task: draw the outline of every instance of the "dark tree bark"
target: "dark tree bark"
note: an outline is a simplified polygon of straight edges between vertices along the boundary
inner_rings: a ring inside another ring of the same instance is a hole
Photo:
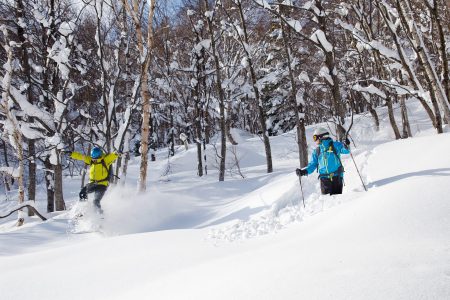
[[[20,52],[22,71],[27,84],[26,94],[28,103],[34,104],[32,90],[33,83],[31,79],[31,70],[29,62],[28,49],[28,45],[27,41],[25,37],[25,31],[23,27],[17,25],[17,31],[18,39],[21,45],[20,48]],[[36,195],[36,181],[35,144],[34,140],[27,140],[28,148],[28,201],[35,201]],[[26,19],[25,14],[23,2],[22,0],[16,0],[16,19]],[[28,210],[28,216],[33,216],[33,210]],[[30,117],[29,122],[32,123],[34,122],[34,118]]]
[[[11,187],[10,186],[14,184],[14,179],[12,176],[8,175],[5,175],[4,174],[5,178],[4,182],[6,191],[8,191],[9,192]],[[0,140],[2,141],[4,152],[3,150],[4,162],[6,167],[9,167],[9,164],[7,146],[6,142],[4,140]],[[11,177],[11,182],[8,181],[8,177]]]
[[[388,114],[390,123],[394,133],[396,139],[400,139],[401,137],[400,132],[396,123],[394,114],[393,109],[392,100],[390,95],[388,95],[386,99],[386,103],[388,110]]]
[[[15,212],[20,210],[24,208],[28,208],[27,209],[32,211],[34,216],[35,213],[42,221],[46,221],[47,219],[41,214],[37,211],[37,209],[30,205],[23,205],[13,210],[6,215],[0,216],[0,218],[5,218],[9,216]]]
[[[294,78],[292,67],[291,55],[292,51],[288,37],[289,28],[286,28],[285,24],[280,20],[282,33],[285,55],[286,55],[287,63],[289,74],[289,79],[291,84],[290,103],[294,110],[297,130],[297,143],[299,154],[300,167],[303,168],[308,164],[308,157],[306,137],[305,131],[305,122],[303,117],[300,117],[300,114],[304,115],[304,109],[302,104],[298,104],[296,99],[297,95],[297,87]],[[282,11],[282,7],[280,4],[280,11]]]
[[[56,150],[57,154],[57,164],[53,166],[55,180],[54,181],[55,205],[56,211],[61,211],[66,209],[63,192],[63,180],[62,167],[60,159],[60,154],[61,156],[60,150]]]
[[[175,131],[174,116],[174,112],[172,104],[172,95],[169,100],[170,101],[169,110],[169,124],[170,128],[169,137],[169,153],[172,158],[175,154]]]
[[[36,198],[36,165],[35,158],[36,160],[35,153],[35,144],[33,140],[28,140],[28,153],[29,157],[28,174],[28,200],[31,201],[35,202]],[[33,216],[33,210],[28,209],[28,216]]]
[[[248,33],[246,20],[244,16],[242,5],[240,1],[235,4],[237,8],[240,18],[242,28],[243,32],[244,43],[240,42],[243,44],[244,52],[248,62],[248,68],[250,73],[250,77],[253,89],[255,95],[255,99],[258,109],[258,116],[259,124],[261,131],[262,138],[264,145],[266,157],[267,173],[272,173],[273,171],[272,155],[270,142],[269,137],[267,132],[266,119],[267,119],[265,110],[264,109],[261,96],[257,84],[257,78],[253,62],[250,53],[245,45],[249,45]]]
[[[407,109],[405,100],[403,96],[402,95],[400,101],[402,120],[402,138],[405,138],[412,137],[410,125],[408,115],[407,113]]]
[[[218,94],[219,100],[220,123],[221,139],[220,155],[219,174],[219,181],[225,181],[225,172],[226,150],[226,141],[227,131],[225,113],[225,98],[222,86],[222,82],[221,69],[219,59],[217,52],[213,26],[212,17],[206,17],[208,25],[209,36],[211,41],[211,48],[215,66],[215,79],[216,89]],[[204,0],[206,11],[210,11],[209,10],[208,0]]]
[[[450,80],[449,63],[449,59],[446,50],[446,41],[444,29],[443,24],[445,24],[445,19],[448,15],[448,12],[450,8],[450,1],[447,0],[447,3],[443,2],[442,5],[439,0],[433,0],[433,6],[429,1],[424,1],[424,3],[428,8],[433,19],[436,25],[437,33],[439,39],[438,44],[441,63],[442,69],[442,82],[447,98],[448,103],[450,104]],[[447,21],[448,29],[450,29],[450,23]]]
[[[332,102],[335,114],[338,120],[337,125],[337,131],[336,133],[339,140],[342,140],[345,136],[346,131],[343,125],[345,122],[345,115],[344,104],[342,100],[342,96],[340,90],[341,86],[337,71],[336,70],[337,66],[335,58],[335,47],[333,44],[333,50],[329,51],[320,46],[324,54],[325,58],[325,64],[329,71],[329,74],[332,80],[332,84],[326,82],[331,91],[332,97]],[[321,15],[316,15],[319,26],[325,35],[328,41],[330,41],[329,37],[330,33],[328,28],[327,21],[328,17],[324,14],[319,14]],[[322,0],[315,0],[315,3],[321,12],[325,12],[325,8],[323,6]]]
[[[411,17],[411,9],[409,1],[403,0],[396,0],[396,7],[399,13],[400,18],[406,31],[413,42],[411,44],[413,49],[417,56],[418,61],[424,70],[423,75],[429,87],[429,89],[432,100],[438,102],[441,106],[443,113],[443,119],[446,124],[450,124],[450,112],[449,103],[446,98],[447,97],[443,89],[438,76],[429,57],[429,51],[423,41],[423,37],[415,22]],[[438,111],[435,111],[436,119],[438,119]],[[442,133],[442,129],[437,128],[438,133]],[[435,123],[439,126],[439,120]]]
[[[369,105],[368,108],[369,111],[374,120],[376,131],[379,131],[380,125],[379,119],[378,115],[376,111],[372,106],[373,105]]]

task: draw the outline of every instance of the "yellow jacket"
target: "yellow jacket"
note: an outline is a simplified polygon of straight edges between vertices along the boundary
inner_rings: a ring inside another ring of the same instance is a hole
[[[89,183],[95,183],[107,186],[109,185],[108,176],[109,178],[108,170],[111,164],[118,158],[118,154],[113,152],[102,156],[100,159],[94,160],[90,157],[77,152],[72,152],[70,156],[73,159],[83,161],[88,165],[90,165],[89,176]],[[104,161],[104,164],[101,162]]]

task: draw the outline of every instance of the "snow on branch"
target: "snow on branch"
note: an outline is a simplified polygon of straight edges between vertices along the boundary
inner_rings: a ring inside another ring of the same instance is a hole
[[[210,49],[211,44],[211,40],[209,39],[205,39],[201,41],[194,47],[196,53],[200,53],[201,50],[204,49],[207,51]]]
[[[53,122],[54,118],[52,114],[48,113],[45,111],[27,101],[26,96],[22,94],[19,90],[12,86],[10,88],[10,93],[16,103],[20,106],[21,110],[23,110],[26,115],[37,118],[43,123],[44,123],[46,127],[52,131],[55,131],[54,123]]]
[[[353,25],[338,20],[337,23],[344,29],[350,32],[357,41],[364,44],[365,48],[369,50],[371,49],[379,52],[383,56],[396,62],[400,62],[401,61],[397,51],[391,49],[386,47],[383,43],[377,40],[367,41],[365,37],[363,37],[362,32],[354,27]]]
[[[374,40],[375,41],[371,41],[369,44],[372,48],[376,50],[382,55],[388,58],[392,59],[396,61],[400,61],[400,59],[397,52],[384,46],[381,42]]]
[[[327,52],[331,52],[333,51],[333,47],[332,45],[327,39],[324,32],[322,30],[318,29],[311,35],[310,40],[311,40],[317,44],[321,45],[323,49]]]
[[[288,20],[286,21],[288,25],[294,29],[297,33],[300,33],[302,29],[301,23],[299,21],[295,20]]]
[[[403,85],[399,83],[395,80],[394,79],[390,80],[383,80],[372,78],[374,79],[369,79],[372,81],[376,83],[380,83],[387,87],[394,89],[397,94],[400,95],[410,95],[418,97],[422,99],[423,99],[429,103],[431,103],[430,93],[428,91],[420,90],[416,90],[413,88],[409,86]]]
[[[48,50],[48,57],[57,63],[59,70],[60,70],[62,79],[64,80],[68,79],[69,73],[69,68],[70,66],[69,61],[69,57],[71,53],[71,49],[67,46],[66,37],[62,37],[54,43],[51,49]]]
[[[255,0],[256,3],[262,7],[266,9],[269,9],[270,11],[271,7],[270,4],[265,0]]]
[[[58,31],[61,35],[66,36],[66,37],[73,33],[75,26],[76,25],[72,22],[64,22],[60,24]]]
[[[329,70],[326,66],[322,66],[322,67],[319,72],[319,76],[325,78],[330,85],[334,85],[334,83]]]
[[[376,95],[384,99],[388,98],[387,97],[385,93],[376,87],[372,84],[371,84],[367,87],[362,87],[361,85],[357,84],[356,84],[352,86],[352,89],[359,92],[371,94]]]
[[[24,122],[20,122],[20,130],[24,137],[25,137],[28,139],[33,140],[43,138],[45,137],[43,133],[39,131],[32,127],[36,125]]]

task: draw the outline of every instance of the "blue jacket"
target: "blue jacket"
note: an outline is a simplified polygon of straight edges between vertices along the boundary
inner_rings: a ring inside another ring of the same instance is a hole
[[[351,152],[340,142],[334,141],[330,138],[321,141],[319,145],[321,154],[317,155],[317,149],[312,153],[310,161],[306,169],[309,175],[312,173],[318,168],[319,177],[323,177],[330,176],[331,173],[335,176],[339,175],[343,178],[343,172],[338,170],[341,165],[340,160],[340,154],[348,154]],[[336,156],[330,148],[331,143],[334,146],[334,152],[338,155]]]

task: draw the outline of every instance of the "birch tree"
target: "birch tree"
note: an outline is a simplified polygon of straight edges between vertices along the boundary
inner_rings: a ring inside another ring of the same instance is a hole
[[[17,173],[11,175],[18,179],[18,201],[19,205],[25,202],[24,172],[24,160],[23,139],[23,135],[17,118],[12,99],[10,97],[11,82],[14,69],[13,62],[13,48],[16,44],[8,39],[9,34],[6,26],[2,25],[0,28],[3,32],[4,40],[3,47],[7,55],[7,60],[4,66],[4,73],[2,83],[2,96],[0,108],[1,108],[1,112],[6,118],[4,125],[5,130],[9,137],[10,142],[14,149],[15,149],[18,161],[18,166]],[[20,210],[19,213],[17,226],[23,225],[24,221],[24,217]]]
[[[140,92],[142,104],[142,111],[141,146],[141,153],[140,176],[138,184],[138,190],[141,192],[145,192],[146,188],[148,157],[151,107],[150,102],[151,95],[148,87],[149,73],[149,68],[151,60],[151,51],[153,47],[154,36],[153,27],[153,21],[155,10],[156,0],[150,0],[147,8],[148,12],[147,19],[147,33],[146,38],[142,26],[141,9],[145,8],[147,4],[147,1],[132,0],[132,4],[127,0],[122,0],[122,3],[131,19],[136,32],[137,44],[140,55]]]

